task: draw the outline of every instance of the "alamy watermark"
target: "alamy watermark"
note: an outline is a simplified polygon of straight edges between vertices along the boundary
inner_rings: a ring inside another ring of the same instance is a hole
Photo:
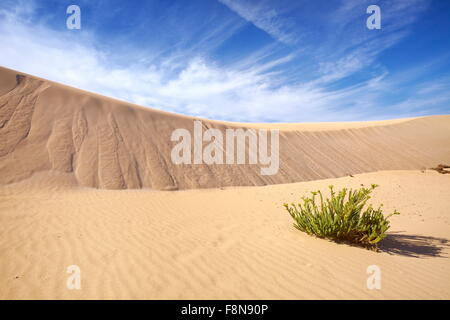
[[[81,288],[81,270],[79,266],[75,265],[70,265],[69,267],[68,265],[66,272],[71,275],[67,278],[66,285],[69,290],[80,290]]]
[[[377,5],[369,5],[366,11],[367,14],[372,14],[367,18],[366,23],[367,28],[371,30],[376,29],[381,29],[381,10],[379,6]]]
[[[381,290],[381,270],[379,266],[375,265],[371,265],[367,267],[366,271],[369,276],[367,279],[366,284],[368,289],[371,290],[376,289]]]
[[[79,6],[77,5],[71,5],[67,7],[66,13],[71,15],[67,18],[66,23],[67,29],[71,30],[76,29],[78,30],[81,29],[81,10]]]
[[[248,154],[248,164],[259,164],[265,166],[260,168],[261,175],[273,175],[277,174],[279,167],[279,130],[270,130],[270,153],[269,155],[268,130],[261,129],[259,130],[249,129],[225,129],[225,143],[222,130],[210,128],[203,132],[203,125],[201,121],[194,121],[193,138],[189,130],[182,128],[177,129],[172,132],[171,139],[172,142],[179,142],[172,148],[171,159],[174,164],[225,164],[229,165],[234,164],[246,164]],[[204,147],[203,142],[210,142]]]
[[[66,13],[71,15],[66,19],[66,25],[69,30],[77,30],[81,29],[81,10],[79,6],[72,4],[67,7]],[[377,5],[371,5],[366,8],[366,13],[371,15],[367,18],[366,23],[367,28],[371,30],[376,29],[381,29],[381,8]]]

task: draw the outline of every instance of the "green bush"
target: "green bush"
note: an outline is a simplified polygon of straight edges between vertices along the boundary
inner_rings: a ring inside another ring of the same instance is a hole
[[[377,248],[377,243],[381,241],[386,236],[385,232],[390,228],[388,218],[395,214],[399,214],[397,211],[385,217],[381,211],[382,204],[377,210],[370,205],[366,207],[367,201],[371,198],[370,193],[378,186],[373,184],[370,188],[361,188],[356,190],[344,188],[336,193],[333,189],[333,186],[329,186],[331,195],[331,198],[324,200],[322,193],[319,191],[312,192],[312,197],[302,197],[303,205],[300,202],[297,207],[293,202],[290,207],[288,204],[283,204],[291,216],[295,220],[294,225],[299,230],[321,238],[325,238],[340,242],[340,241],[353,243],[373,248]],[[318,199],[315,198],[319,195]]]

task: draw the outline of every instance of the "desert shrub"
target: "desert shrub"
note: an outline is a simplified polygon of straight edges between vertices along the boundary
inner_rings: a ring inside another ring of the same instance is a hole
[[[361,245],[372,248],[376,248],[378,243],[386,236],[386,232],[390,226],[388,218],[395,214],[399,214],[397,211],[385,217],[381,211],[382,204],[378,209],[374,209],[371,205],[366,206],[367,201],[371,198],[370,194],[378,186],[373,184],[370,188],[361,188],[357,190],[349,189],[345,188],[337,192],[334,191],[333,186],[329,186],[330,192],[330,198],[325,199],[320,191],[316,191],[312,192],[312,197],[302,197],[303,203],[293,204],[283,204],[293,219],[295,228],[308,234],[337,241],[348,242]]]

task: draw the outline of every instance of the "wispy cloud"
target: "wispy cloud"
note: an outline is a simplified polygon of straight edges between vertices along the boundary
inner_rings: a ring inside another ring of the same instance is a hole
[[[275,121],[280,122],[357,120],[406,116],[435,112],[446,103],[450,103],[450,83],[443,77],[410,83],[412,78],[419,79],[429,66],[425,65],[406,75],[392,75],[388,69],[377,62],[377,55],[399,42],[406,33],[399,27],[382,37],[374,37],[364,42],[355,41],[351,36],[340,46],[347,48],[341,52],[333,49],[332,40],[324,39],[323,45],[309,50],[296,46],[285,50],[274,43],[263,46],[236,60],[232,59],[227,63],[220,63],[214,59],[212,52],[236,33],[243,25],[230,24],[234,17],[225,17],[214,21],[211,28],[189,46],[189,40],[170,47],[158,47],[157,43],[145,49],[135,46],[127,46],[126,54],[121,49],[119,55],[110,47],[97,45],[97,35],[88,31],[78,34],[52,28],[42,24],[30,23],[33,10],[21,10],[13,7],[0,9],[0,34],[2,45],[0,52],[0,65],[33,74],[80,88],[158,109],[209,118],[236,121]],[[274,23],[270,26],[263,24],[265,28],[281,39],[290,39],[283,23]],[[405,93],[401,99],[388,100],[391,90]],[[347,26],[339,32],[349,33],[353,27]],[[357,80],[348,78],[356,75]]]
[[[290,44],[295,44],[298,40],[298,34],[294,34],[290,31],[294,26],[294,21],[290,18],[282,18],[277,10],[267,5],[264,1],[254,2],[231,0],[218,0],[223,4],[247,21],[251,23],[256,27],[264,31],[277,40],[283,43]]]

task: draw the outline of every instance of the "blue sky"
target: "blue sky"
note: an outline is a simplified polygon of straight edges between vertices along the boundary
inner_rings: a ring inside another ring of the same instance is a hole
[[[450,113],[450,0],[393,0],[389,1],[363,0],[272,0],[183,0],[178,1],[156,0],[102,0],[98,1],[32,0],[3,0],[0,4],[0,65],[98,93],[162,110],[214,119],[251,122],[297,122],[370,120]],[[67,30],[66,25],[66,7],[76,3],[81,9],[81,30]],[[373,3],[381,8],[381,30],[370,30],[366,27],[367,7]]]

